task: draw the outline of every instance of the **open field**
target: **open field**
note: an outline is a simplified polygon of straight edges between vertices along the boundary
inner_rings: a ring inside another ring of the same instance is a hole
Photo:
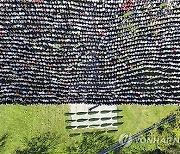
[[[7,143],[4,150],[6,154],[11,154],[15,149],[23,147],[23,142],[25,137],[29,138],[29,139],[39,134],[46,132],[54,132],[60,135],[60,140],[59,145],[57,149],[57,153],[62,153],[66,145],[70,144],[76,140],[79,140],[82,136],[73,137],[69,137],[69,133],[79,132],[81,133],[87,131],[93,131],[88,129],[68,130],[64,128],[69,124],[64,121],[69,118],[63,114],[71,111],[69,105],[33,105],[29,106],[11,105],[0,105],[0,136],[4,134],[8,134],[8,138]],[[118,127],[118,132],[110,134],[117,140],[122,133],[131,133],[133,134],[139,131],[148,127],[154,123],[159,121],[170,113],[178,108],[178,106],[174,106],[170,105],[166,106],[147,106],[127,105],[122,105],[117,107],[123,111],[117,114],[124,117],[119,121],[124,123]]]

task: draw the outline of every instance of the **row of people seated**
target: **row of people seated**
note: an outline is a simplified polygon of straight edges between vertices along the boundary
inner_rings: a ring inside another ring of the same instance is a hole
[[[162,2],[157,0],[149,3],[147,8],[141,1],[131,1],[131,7],[127,1],[96,1],[90,0],[86,3],[81,1],[56,1],[22,2],[20,1],[16,4],[10,0],[0,5],[2,8],[0,15],[3,20],[0,30],[0,46],[1,50],[0,57],[0,101],[3,102],[41,103],[97,103],[101,104],[126,103],[150,103],[154,102],[169,103],[174,103],[180,100],[179,90],[180,77],[179,56],[177,52],[179,48],[178,42],[179,28],[179,10],[176,5],[178,1],[171,2],[164,6],[160,6]]]

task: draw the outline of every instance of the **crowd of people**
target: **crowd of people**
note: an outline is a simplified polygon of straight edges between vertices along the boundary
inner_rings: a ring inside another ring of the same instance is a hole
[[[0,81],[0,102],[5,103],[18,103],[22,104],[45,103],[80,103],[103,104],[120,104],[122,103],[155,104],[180,103],[180,68],[179,55],[180,35],[179,0],[173,0],[169,1],[159,0],[150,1],[144,0],[83,0],[20,0],[6,0],[0,3]]]

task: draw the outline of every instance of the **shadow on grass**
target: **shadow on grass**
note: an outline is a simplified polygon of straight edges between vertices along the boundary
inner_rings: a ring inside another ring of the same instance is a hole
[[[106,132],[104,131],[96,131],[94,132],[84,132],[82,135],[82,139],[80,139],[72,144],[66,147],[66,153],[69,154],[96,154],[100,151],[110,146],[115,142],[112,136],[107,136],[107,134],[102,134]]]
[[[53,153],[53,150],[55,150],[56,145],[59,144],[59,137],[61,137],[57,135],[57,134],[49,132],[45,133],[44,133],[38,136],[31,138],[30,140],[26,138],[24,139],[25,145],[24,143],[25,147],[24,149],[17,149],[15,152],[15,154],[46,154]]]
[[[5,134],[1,136],[0,139],[0,151],[1,153],[6,144],[8,138],[8,134]]]

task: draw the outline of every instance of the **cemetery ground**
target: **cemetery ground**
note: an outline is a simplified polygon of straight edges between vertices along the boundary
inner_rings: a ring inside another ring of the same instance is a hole
[[[30,139],[40,134],[47,133],[54,133],[58,135],[58,143],[56,147],[55,153],[64,153],[66,146],[70,145],[76,141],[81,140],[84,133],[91,132],[96,129],[83,128],[85,129],[67,129],[66,127],[71,125],[66,120],[71,120],[70,116],[65,115],[70,112],[70,105],[38,105],[23,106],[19,105],[0,105],[0,137],[7,133],[7,140],[4,149],[0,149],[5,153],[9,154],[14,153],[15,150],[19,149],[23,149],[25,140]],[[120,135],[124,133],[129,133],[133,134],[138,132],[148,127],[166,117],[170,113],[176,110],[178,106],[169,105],[163,106],[150,106],[128,105],[120,105],[116,108],[123,111],[117,113],[118,116],[124,116],[120,119],[117,120],[124,123],[116,128],[111,128],[118,131],[111,133],[107,133],[107,130],[111,130],[108,126],[97,130],[102,132],[104,130],[105,130],[104,134],[111,136],[117,141],[118,141]],[[76,136],[72,137],[70,135],[73,134],[81,134]]]

